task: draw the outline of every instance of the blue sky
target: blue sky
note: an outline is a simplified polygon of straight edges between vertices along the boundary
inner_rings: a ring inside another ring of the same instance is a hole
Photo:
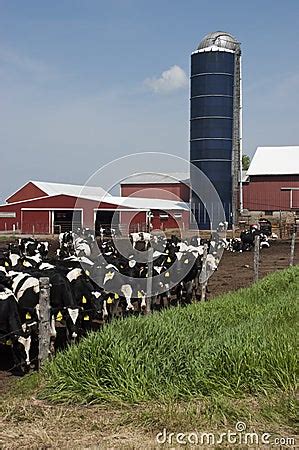
[[[299,65],[298,0],[253,0],[249,2],[232,0],[207,2],[199,0],[172,1],[118,0],[50,0],[0,0],[0,143],[2,151],[2,167],[0,181],[0,196],[2,200],[19,186],[30,179],[64,182],[84,183],[94,170],[113,159],[131,153],[146,151],[161,151],[188,158],[189,124],[189,77],[190,55],[204,35],[210,31],[225,30],[235,35],[241,43],[243,59],[244,115],[244,150],[251,156],[258,145],[298,145]],[[170,79],[166,74],[161,81],[161,74],[171,68]]]

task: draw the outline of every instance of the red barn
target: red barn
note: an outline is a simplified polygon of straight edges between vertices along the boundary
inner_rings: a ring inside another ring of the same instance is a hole
[[[97,230],[102,226],[110,226],[133,230],[148,228],[150,219],[154,228],[177,228],[181,221],[187,226],[189,214],[185,204],[173,201],[142,198],[128,198],[112,196],[99,187],[93,187],[35,181],[29,181],[8,198],[6,204],[0,206],[0,231],[5,232],[18,231],[24,234],[52,234],[71,229],[73,224]],[[160,217],[164,213],[164,220]]]
[[[268,214],[280,211],[290,211],[299,212],[299,146],[289,146],[285,147],[258,147],[247,172],[247,179],[243,184],[243,200],[244,208],[250,211],[261,212]]]
[[[144,173],[131,176],[121,182],[121,195],[125,197],[138,197],[157,198],[176,201],[181,201],[189,203],[190,199],[190,178],[189,174],[183,173],[170,173],[166,174],[152,173]]]

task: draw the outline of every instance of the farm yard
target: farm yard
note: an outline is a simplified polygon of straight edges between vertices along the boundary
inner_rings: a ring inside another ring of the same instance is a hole
[[[269,247],[260,251],[260,278],[277,271],[267,279],[252,287],[254,252],[224,252],[218,267],[209,280],[207,302],[194,304],[183,308],[172,308],[147,317],[132,317],[123,322],[115,321],[101,332],[93,334],[59,355],[39,373],[34,372],[21,379],[9,375],[8,350],[1,354],[1,361],[5,362],[0,373],[0,408],[1,420],[0,444],[3,448],[52,447],[72,448],[85,446],[146,448],[155,445],[154,436],[166,426],[172,431],[203,430],[224,430],[238,420],[243,420],[257,430],[267,429],[276,435],[293,436],[296,432],[294,423],[295,411],[295,375],[294,326],[290,318],[294,318],[298,293],[298,268],[290,269],[285,272],[277,272],[288,268],[290,257],[290,240],[274,240]],[[191,370],[193,359],[195,367],[214,367],[215,373],[197,375]],[[215,355],[214,363],[208,362],[212,354],[209,349],[210,345],[227,349],[228,354]],[[240,365],[245,356],[237,340],[244,339],[250,353],[246,357],[248,367]],[[255,370],[263,370],[251,359],[254,352],[260,353],[258,364],[263,365],[264,377],[257,377]],[[49,258],[53,257],[59,245],[57,239],[50,241]],[[198,360],[198,352],[204,343],[203,360]],[[146,342],[151,336],[156,336],[148,350]],[[252,340],[263,329],[262,341]],[[295,251],[294,265],[299,264],[298,252]],[[253,374],[251,381],[246,379],[249,368]],[[158,354],[156,361],[148,355],[154,355],[156,345]],[[1,242],[1,252],[7,248],[7,242]],[[268,343],[274,344],[268,351],[262,350]],[[162,381],[168,372],[168,383]],[[266,393],[271,393],[271,402],[267,397]],[[272,328],[276,320],[280,325]],[[111,342],[118,342],[117,346],[111,346]],[[147,371],[142,368],[146,360]],[[165,357],[172,354],[169,362]],[[251,318],[247,325],[247,317]]]
[[[194,2],[157,2],[38,2],[31,0],[24,2],[2,2],[0,59],[3,165],[0,181],[0,450],[96,449],[294,449],[298,446],[299,202],[299,152],[296,108],[298,103],[297,51],[299,2],[279,3],[270,8],[266,5],[237,2],[232,9],[225,3]],[[209,29],[217,22],[218,30]]]

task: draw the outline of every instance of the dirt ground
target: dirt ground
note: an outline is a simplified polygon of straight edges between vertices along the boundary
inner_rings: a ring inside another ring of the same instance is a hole
[[[209,280],[209,289],[211,292],[208,298],[212,298],[218,295],[241,288],[249,286],[253,280],[253,262],[254,252],[234,253],[225,251],[220,262],[218,269]],[[289,266],[291,240],[284,240],[282,241],[271,241],[270,248],[261,250],[260,255],[260,277],[264,277],[268,274],[277,270],[283,270]],[[295,250],[294,264],[299,264],[299,240],[297,239]]]

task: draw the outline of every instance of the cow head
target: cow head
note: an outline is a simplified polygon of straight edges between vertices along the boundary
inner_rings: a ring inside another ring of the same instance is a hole
[[[73,341],[78,337],[79,333],[79,320],[78,322],[79,315],[79,311],[80,313],[79,307],[75,308],[65,307],[58,310],[55,314],[56,329],[61,324],[65,323],[68,340]]]
[[[104,292],[102,291],[97,290],[91,292],[91,307],[93,311],[93,318],[97,320],[106,320],[108,316],[107,305],[106,301],[104,298]]]
[[[138,293],[138,298],[140,306],[141,311],[144,312],[145,312],[147,304],[146,301],[146,295],[144,291],[143,290],[139,290]]]

